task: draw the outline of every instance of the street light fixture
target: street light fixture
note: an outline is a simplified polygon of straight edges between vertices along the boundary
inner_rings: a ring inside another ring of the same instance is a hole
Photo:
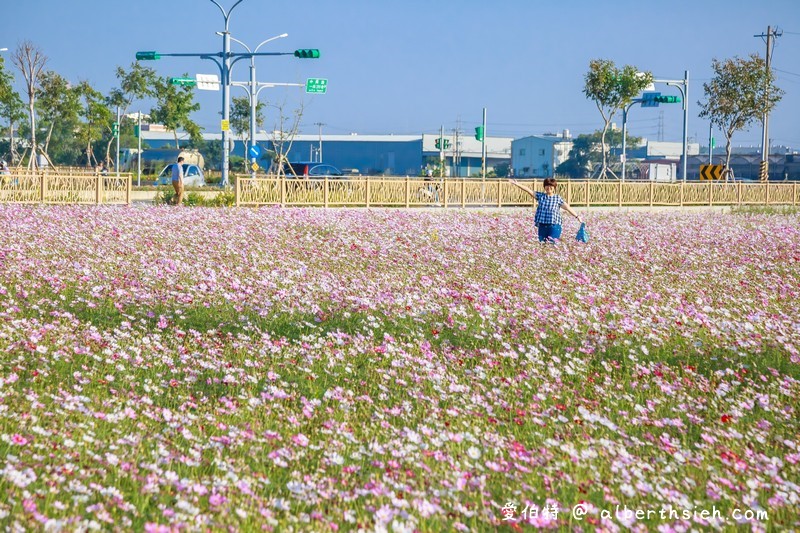
[[[654,83],[664,83],[669,86],[674,86],[680,90],[683,101],[683,109],[684,113],[683,120],[682,165],[682,174],[684,183],[687,179],[688,145],[687,141],[688,137],[688,101],[689,79],[689,73],[687,69],[684,73],[684,78],[681,80],[657,79],[653,80]]]
[[[243,57],[293,55],[297,57],[319,58],[319,50],[300,50],[293,52],[261,52],[231,53],[230,48],[230,41],[229,24],[231,13],[243,0],[237,0],[227,12],[216,0],[209,0],[219,8],[223,15],[225,22],[225,30],[216,34],[223,36],[223,51],[216,53],[159,53],[154,51],[136,52],[136,60],[156,60],[166,56],[177,57],[197,57],[214,61],[220,70],[222,90],[222,119],[221,126],[223,148],[222,146],[223,159],[221,172],[222,176],[222,187],[229,186],[229,134],[231,69],[234,63]],[[298,54],[303,51],[307,54]]]
[[[256,119],[258,95],[263,88],[281,86],[295,86],[302,87],[302,84],[290,83],[257,82],[256,77],[255,55],[261,46],[275,40],[288,37],[288,32],[271,37],[259,43],[252,51],[244,42],[230,36],[231,40],[241,45],[248,51],[250,59],[250,78],[249,82],[240,82],[230,81],[231,85],[241,87],[248,91],[248,95],[250,104],[249,145],[250,149],[247,155],[250,155],[251,163],[251,176],[255,178],[255,170],[252,164],[256,162],[256,157],[252,157],[252,151],[256,145],[255,135],[256,133]],[[238,58],[231,63],[232,65],[241,58]]]

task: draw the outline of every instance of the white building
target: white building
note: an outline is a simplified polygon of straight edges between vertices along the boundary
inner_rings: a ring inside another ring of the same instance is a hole
[[[511,145],[512,151],[512,166],[515,176],[519,177],[534,178],[552,177],[558,165],[567,160],[573,143],[568,130],[564,130],[561,135],[537,135],[526,137],[512,141]]]

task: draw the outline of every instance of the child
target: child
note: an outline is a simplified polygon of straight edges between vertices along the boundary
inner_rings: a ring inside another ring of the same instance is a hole
[[[560,210],[563,209],[573,216],[581,223],[583,222],[582,218],[574,212],[564,199],[555,193],[557,184],[555,178],[546,178],[543,183],[545,192],[535,192],[514,180],[510,180],[511,183],[529,194],[535,198],[537,202],[537,207],[534,222],[538,229],[538,237],[540,242],[553,242],[561,238],[562,226],[562,218]]]

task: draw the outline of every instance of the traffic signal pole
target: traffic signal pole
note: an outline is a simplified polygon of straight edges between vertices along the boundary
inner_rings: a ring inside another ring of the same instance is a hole
[[[485,182],[486,174],[486,154],[487,156],[486,147],[486,131],[487,113],[487,109],[483,107],[482,133],[482,170],[481,172],[482,178]]]

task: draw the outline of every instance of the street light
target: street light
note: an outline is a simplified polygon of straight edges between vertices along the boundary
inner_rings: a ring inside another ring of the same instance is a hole
[[[683,109],[684,113],[683,122],[683,141],[682,148],[683,158],[682,167],[683,181],[687,181],[687,172],[688,146],[687,142],[688,136],[688,97],[689,73],[687,69],[684,73],[684,77],[683,80],[656,79],[652,81],[655,83],[664,83],[670,86],[674,86],[680,90],[683,101]]]
[[[629,104],[623,108],[623,117],[622,140],[622,181],[625,181],[626,175],[626,165],[627,161],[626,152],[627,123],[627,115],[630,108],[635,104],[643,102],[643,99],[635,99]]]
[[[229,82],[233,85],[241,87],[248,91],[250,106],[249,145],[251,150],[256,144],[255,136],[256,130],[256,119],[258,96],[261,90],[266,87],[285,86],[302,86],[301,84],[279,83],[257,83],[256,77],[255,54],[261,46],[272,41],[283,38],[288,37],[288,33],[284,33],[264,40],[260,43],[252,50],[243,42],[233,37],[228,37],[232,40],[243,46],[247,50],[250,55],[250,82]],[[255,178],[255,169],[251,166],[251,176]],[[251,163],[256,163],[256,158],[251,156]],[[231,63],[231,67],[239,59],[238,58]],[[249,150],[247,155],[250,155]]]

